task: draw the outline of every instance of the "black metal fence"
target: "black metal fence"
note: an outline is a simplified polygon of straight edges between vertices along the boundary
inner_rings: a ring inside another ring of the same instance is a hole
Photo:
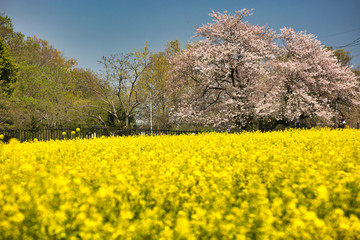
[[[158,135],[162,134],[167,135],[194,134],[198,134],[202,131],[191,131],[169,130],[161,130],[139,129],[125,129],[93,127],[91,128],[80,128],[76,129],[72,128],[46,129],[29,130],[29,129],[3,130],[0,129],[0,135],[3,135],[3,141],[7,143],[10,139],[15,138],[21,142],[28,141],[32,141],[36,139],[40,141],[45,141],[63,139],[80,138],[87,139],[105,136],[107,137],[112,136],[122,136],[145,135]]]

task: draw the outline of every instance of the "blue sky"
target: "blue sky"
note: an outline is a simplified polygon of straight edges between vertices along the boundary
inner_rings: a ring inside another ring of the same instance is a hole
[[[27,36],[36,36],[46,40],[56,48],[63,52],[65,57],[78,59],[79,67],[91,69],[97,73],[102,67],[97,61],[103,56],[107,56],[112,53],[129,52],[133,50],[142,48],[147,40],[152,51],[160,51],[164,49],[165,43],[178,38],[184,47],[191,40],[196,28],[212,20],[208,15],[211,10],[234,12],[243,8],[254,9],[253,15],[246,19],[249,23],[257,25],[267,25],[276,31],[283,27],[290,27],[296,30],[314,34],[326,45],[337,46],[343,46],[360,37],[360,0],[218,0],[180,0],[176,1],[168,0],[134,0],[128,1],[116,0],[0,0],[0,10],[12,19],[16,31],[21,32]],[[354,57],[352,62],[354,66],[360,65],[360,45],[346,48]]]

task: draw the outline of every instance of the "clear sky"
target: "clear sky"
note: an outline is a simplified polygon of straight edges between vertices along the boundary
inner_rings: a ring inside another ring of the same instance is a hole
[[[165,43],[178,38],[183,46],[191,40],[196,28],[212,20],[207,14],[212,10],[234,12],[243,8],[254,9],[253,15],[246,19],[249,23],[257,25],[267,25],[276,31],[283,27],[290,27],[296,30],[314,34],[326,45],[337,46],[347,45],[360,37],[360,0],[177,0],[84,0],[0,0],[0,12],[4,13],[12,19],[16,31],[21,32],[27,36],[36,36],[48,41],[51,45],[63,52],[65,57],[78,59],[79,67],[91,69],[97,73],[102,67],[97,61],[103,56],[107,56],[112,53],[129,52],[133,50],[142,48],[147,40],[152,51],[160,51],[164,49]],[[360,40],[354,46],[344,48],[355,57],[352,62],[354,66],[360,66]]]

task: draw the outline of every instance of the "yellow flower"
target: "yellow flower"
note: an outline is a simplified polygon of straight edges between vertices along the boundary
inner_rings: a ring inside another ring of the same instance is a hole
[[[244,132],[240,134],[209,133],[201,135],[112,137],[87,140],[77,140],[38,142],[24,142],[12,141],[8,144],[0,144],[0,210],[0,221],[1,237],[5,239],[20,239],[24,236],[36,234],[38,239],[55,238],[71,239],[72,235],[87,239],[142,239],[146,238],[163,239],[243,239],[252,236],[262,239],[316,239],[355,239],[359,232],[359,224],[356,194],[359,190],[360,168],[359,155],[360,131],[352,129],[335,130],[325,129],[313,129],[263,133],[257,132]],[[31,228],[18,228],[25,222],[32,222]],[[71,132],[73,140],[76,134],[77,129]]]

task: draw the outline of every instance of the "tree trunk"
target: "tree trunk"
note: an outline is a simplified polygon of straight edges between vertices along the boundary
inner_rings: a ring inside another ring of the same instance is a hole
[[[130,128],[129,127],[129,117],[126,113],[125,117],[125,121],[126,129]]]

